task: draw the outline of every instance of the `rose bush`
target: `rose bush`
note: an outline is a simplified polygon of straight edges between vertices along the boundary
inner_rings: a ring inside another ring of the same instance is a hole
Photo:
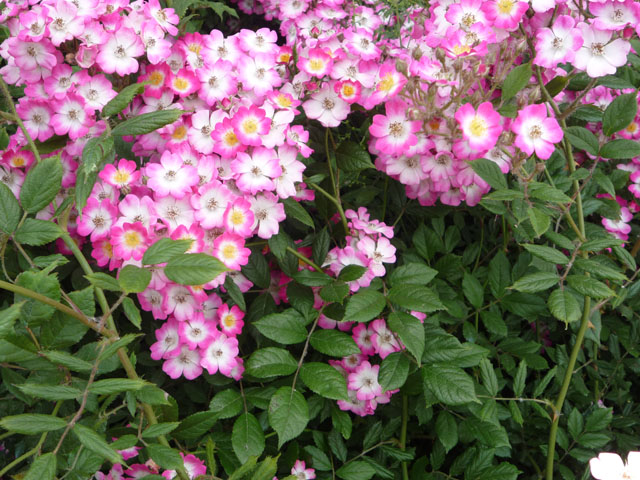
[[[589,478],[624,478],[635,475],[635,452],[627,460],[600,451],[626,452],[638,448],[639,405],[633,396],[639,351],[636,212],[639,176],[640,5],[632,1],[493,0],[362,2],[347,0],[240,1],[236,6],[197,0],[31,0],[2,3],[0,173],[0,371],[2,375],[0,476],[31,479],[210,478],[444,479]]]

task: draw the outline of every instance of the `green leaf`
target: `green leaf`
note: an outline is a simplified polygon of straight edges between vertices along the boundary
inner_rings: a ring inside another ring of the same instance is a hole
[[[379,292],[369,289],[359,291],[348,299],[345,310],[344,321],[353,322],[366,322],[376,317],[383,309],[386,304],[384,296]]]
[[[16,386],[19,390],[28,395],[34,397],[41,398],[52,401],[76,399],[75,398],[81,397],[83,392],[76,388],[64,385],[49,385],[29,383],[24,383],[24,384]]]
[[[0,230],[8,234],[12,234],[16,229],[21,217],[21,209],[16,198],[12,192],[4,183],[0,182]]]
[[[165,469],[175,470],[179,468],[184,468],[184,464],[180,453],[175,449],[159,444],[149,444],[146,448],[147,453],[152,460],[162,468]]]
[[[573,440],[575,440],[579,437],[582,432],[584,427],[584,423],[582,415],[577,408],[573,408],[568,417],[567,425],[567,429]]]
[[[170,109],[168,110],[161,110],[142,114],[129,119],[117,125],[112,131],[112,136],[133,136],[140,135],[152,132],[166,125],[174,122],[180,118],[184,112],[177,109]]]
[[[231,275],[227,275],[223,285],[228,294],[231,299],[241,310],[246,312],[247,309],[243,293],[233,279]]]
[[[611,296],[615,296],[615,292],[609,288],[606,284],[585,275],[568,275],[567,280],[568,284],[579,293],[586,296],[589,296],[596,299],[606,298]]]
[[[521,472],[517,467],[513,465],[506,462],[502,462],[497,466],[491,466],[483,470],[479,475],[476,480],[516,480]]]
[[[321,289],[319,294],[322,299],[327,302],[331,303],[335,302],[342,303],[344,299],[348,296],[349,292],[349,286],[344,283],[336,281],[331,284],[326,286]]]
[[[557,249],[550,247],[541,245],[529,244],[524,244],[523,247],[532,254],[541,259],[547,262],[556,264],[561,265],[565,265],[569,263],[569,258]]]
[[[149,384],[147,382],[141,379],[115,378],[104,379],[93,382],[89,388],[90,392],[98,395],[119,393],[127,391],[136,391]]]
[[[241,412],[243,408],[243,400],[241,395],[236,390],[228,389],[220,392],[214,396],[209,405],[209,410],[217,414],[217,418],[222,419],[230,418],[235,416]]]
[[[297,362],[289,352],[283,349],[274,347],[269,347],[257,350],[252,353],[246,364],[246,373],[258,378],[266,378],[293,374],[297,367]]]
[[[348,400],[346,380],[342,374],[335,368],[325,363],[315,362],[310,362],[302,365],[300,372],[300,377],[305,384],[315,393],[326,398],[337,400]]]
[[[315,225],[312,218],[306,210],[301,206],[299,202],[290,197],[283,200],[285,211],[287,217],[293,218],[310,227],[315,229]]]
[[[502,103],[506,102],[527,86],[532,76],[532,67],[530,62],[518,66],[511,70],[505,79],[502,88],[502,93],[501,95]]]
[[[62,236],[62,230],[58,225],[50,221],[28,218],[25,221],[15,233],[15,240],[20,243],[28,245],[37,246],[43,245],[51,242]]]
[[[288,309],[281,313],[277,313],[265,316],[254,324],[258,331],[268,338],[284,345],[288,345],[300,343],[305,341],[307,336],[307,332],[300,314],[293,309]]]
[[[390,328],[398,335],[409,352],[420,362],[424,351],[425,343],[425,333],[423,324],[415,316],[402,312],[394,312],[389,315],[388,322]]]
[[[603,132],[607,137],[627,127],[634,119],[638,109],[637,92],[619,95],[606,108],[603,115],[602,126]]]
[[[309,445],[304,447],[305,452],[310,455],[312,461],[312,465],[315,470],[324,471],[331,471],[331,462],[328,457],[321,449],[311,445]]]
[[[122,303],[123,310],[125,315],[134,326],[140,331],[142,318],[139,310],[132,299],[129,297],[125,297]]]
[[[483,287],[475,276],[466,272],[465,272],[463,277],[462,286],[463,292],[468,301],[477,309],[481,308],[484,300],[484,291]]]
[[[258,465],[258,467],[253,473],[251,479],[254,480],[272,480],[274,476],[277,472],[277,457],[275,458],[268,456]]]
[[[106,132],[101,135],[102,136],[90,138],[85,144],[82,151],[82,160],[76,172],[75,196],[76,208],[81,215],[88,198],[89,197],[97,179],[98,173],[111,158],[115,157],[113,136],[106,136]]]
[[[364,461],[353,461],[346,464],[336,471],[338,477],[344,480],[370,480],[376,473],[375,467]]]
[[[53,156],[45,159],[31,168],[26,176],[20,192],[20,199],[22,207],[27,213],[34,213],[38,212],[50,204],[61,189],[61,182],[63,173],[63,169],[59,156]]]
[[[47,275],[45,271],[33,272],[35,271],[25,271],[20,274],[15,283],[20,286],[41,294],[54,300],[59,301],[61,296],[59,283],[57,279],[54,275]],[[16,302],[25,301],[21,310],[23,319],[33,326],[51,318],[55,310],[54,307],[16,293],[15,298]]]
[[[401,352],[394,352],[383,359],[379,369],[378,382],[384,391],[394,390],[402,387],[406,381],[408,375],[410,364],[408,358]]]
[[[135,96],[144,92],[147,82],[143,82],[130,85],[124,88],[103,107],[101,115],[104,118],[110,117],[116,115],[125,109],[131,102]]]
[[[435,396],[439,401],[447,405],[461,405],[473,402],[479,403],[476,394],[472,378],[460,368],[449,366],[445,364],[435,364],[431,365],[425,365],[421,368],[423,381],[425,385]]]
[[[217,277],[221,274],[229,270],[220,260],[210,255],[203,253],[196,253],[192,254],[183,254],[172,257],[164,268],[164,272],[168,279],[176,283],[183,285],[201,285],[209,282]]]
[[[172,436],[176,437],[176,438],[194,441],[200,438],[208,432],[217,420],[217,414],[209,411],[201,411],[188,416],[181,421],[179,426],[173,431]]]
[[[250,281],[260,288],[267,289],[269,287],[271,280],[270,272],[268,263],[265,257],[261,251],[255,250],[250,256],[247,265],[242,266],[242,274],[246,276]]]
[[[409,284],[424,285],[428,284],[431,280],[437,276],[438,271],[423,264],[419,263],[409,263],[396,268],[391,275],[390,278],[391,285]]]
[[[338,358],[342,358],[354,354],[359,354],[360,350],[351,336],[341,331],[330,329],[324,330],[317,330],[310,336],[310,343],[312,347],[321,353]]]
[[[120,286],[124,292],[128,294],[133,293],[139,293],[144,291],[150,283],[152,274],[149,270],[132,265],[126,265],[119,271],[118,281]]]
[[[294,280],[295,280],[302,285],[312,287],[326,286],[331,284],[335,282],[335,279],[324,273],[305,269],[298,272],[293,276]]]
[[[455,417],[446,411],[441,411],[436,419],[435,430],[436,437],[442,444],[445,449],[445,452],[449,452],[458,442],[458,426]]]
[[[54,480],[57,467],[57,459],[55,454],[50,452],[41,455],[34,460],[27,473],[23,478],[23,480]]]
[[[613,159],[629,159],[640,155],[640,142],[634,140],[622,139],[615,139],[603,145],[600,150],[599,155],[604,158]]]
[[[327,228],[327,226],[317,233],[314,239],[312,247],[312,253],[314,262],[319,265],[323,264],[329,249],[331,241]]]
[[[6,416],[0,420],[0,426],[9,431],[20,434],[27,435],[31,435],[43,432],[55,431],[66,427],[67,423],[64,419],[56,417],[52,415],[38,414],[20,414],[22,415]]]
[[[470,164],[475,173],[479,175],[484,180],[493,188],[497,190],[508,188],[506,180],[504,175],[496,163],[487,159],[481,158],[470,162]]]
[[[525,382],[527,374],[527,363],[524,358],[520,363],[518,369],[514,378],[513,386],[513,390],[516,397],[521,397],[524,391],[525,386]]]
[[[359,172],[366,169],[375,168],[372,162],[368,151],[357,143],[349,141],[345,141],[341,143],[336,151],[336,160],[338,168],[346,172]]]
[[[610,194],[611,196],[615,198],[616,194],[615,186],[609,177],[600,171],[596,170],[593,175],[593,178],[596,182],[605,192]]]
[[[367,267],[362,266],[353,264],[354,265],[348,265],[343,268],[338,275],[338,279],[344,282],[348,282],[357,280],[362,277],[367,270]]]
[[[536,237],[539,237],[546,232],[549,228],[551,223],[551,219],[548,214],[543,213],[539,208],[532,207],[527,210],[528,217],[536,234]]]
[[[590,131],[583,127],[577,126],[572,126],[565,129],[565,136],[574,147],[580,150],[583,150],[594,156],[597,155],[600,148],[599,142],[596,136]]]
[[[603,430],[607,428],[611,422],[613,418],[612,412],[612,408],[596,408],[588,417],[586,421],[585,430],[587,432],[598,432]]]
[[[396,285],[390,289],[387,296],[390,301],[400,306],[409,310],[415,310],[420,312],[429,313],[446,308],[439,299],[436,293],[427,287],[415,285]],[[345,321],[347,319],[345,314]]]
[[[166,423],[159,423],[148,426],[142,433],[142,438],[155,438],[160,435],[164,435],[169,433],[178,428],[179,422],[168,422]]]
[[[111,356],[115,354],[117,350],[124,347],[132,342],[142,334],[126,334],[117,340],[106,347],[99,356],[100,361],[107,359]]]
[[[14,333],[14,325],[16,320],[20,317],[20,313],[21,309],[25,302],[13,303],[9,308],[0,311],[0,339],[6,338],[10,334]]]
[[[309,420],[309,409],[306,401],[300,392],[292,390],[291,387],[286,386],[278,389],[271,399],[269,404],[268,413],[269,422],[273,429],[277,432],[278,438],[278,448],[280,449],[284,443],[295,438],[302,433]]]
[[[511,288],[526,293],[535,293],[546,290],[554,286],[559,282],[559,278],[556,273],[546,272],[537,272],[525,276],[516,281]]]
[[[485,388],[491,396],[496,396],[499,390],[498,380],[494,370],[493,366],[489,360],[485,358],[483,358],[480,363],[480,368],[482,380],[483,384]]]
[[[121,455],[107,443],[105,439],[94,430],[78,423],[74,425],[72,430],[82,445],[90,451],[114,464],[119,463],[124,463]]]
[[[193,241],[187,239],[177,240],[173,240],[169,238],[161,238],[149,247],[145,252],[142,258],[142,264],[149,265],[164,263],[168,262],[171,258],[185,253],[192,245]]]
[[[100,272],[95,272],[85,276],[93,286],[100,289],[120,292],[122,290],[120,285],[117,279],[107,274]]]

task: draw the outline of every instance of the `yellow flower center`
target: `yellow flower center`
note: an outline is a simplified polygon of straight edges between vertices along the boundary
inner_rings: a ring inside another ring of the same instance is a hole
[[[195,43],[188,45],[188,50],[196,54],[199,54],[201,50],[201,45],[196,43]]]
[[[320,59],[315,58],[310,60],[309,65],[310,70],[317,72],[317,71],[321,71],[324,69],[325,63]]]
[[[455,45],[452,50],[455,55],[460,55],[468,53],[471,51],[470,47],[466,45]]]
[[[627,126],[625,130],[630,133],[632,133],[636,132],[638,128],[638,124],[636,122],[632,122]]]
[[[352,96],[355,92],[355,90],[352,85],[348,84],[344,84],[342,88],[342,92],[344,96],[348,97]]]
[[[469,125],[469,130],[472,135],[476,137],[481,137],[485,135],[488,129],[486,122],[484,119],[477,116],[476,115]]]
[[[24,165],[25,163],[25,158],[22,156],[17,156],[13,158],[12,162],[15,167],[20,167]]]
[[[505,14],[510,14],[513,9],[514,4],[513,0],[499,0],[498,5],[498,9],[500,13]]]
[[[224,258],[231,259],[236,257],[237,255],[237,248],[234,244],[230,243],[228,243],[223,247],[221,252]]]
[[[180,140],[184,139],[187,135],[187,128],[183,125],[179,125],[174,131],[171,136],[175,140]]]
[[[138,232],[134,231],[130,231],[124,234],[124,242],[127,247],[132,248],[139,246],[142,240],[140,235]]]
[[[125,184],[129,180],[130,176],[128,172],[120,170],[117,170],[113,178],[114,182],[118,184]]]
[[[381,80],[378,85],[378,90],[379,90],[387,92],[391,90],[394,86],[395,82],[391,73],[389,73],[384,76]]]
[[[228,314],[223,317],[222,322],[223,322],[225,326],[230,328],[234,326],[236,324],[236,320],[235,316],[231,314]]]
[[[234,132],[231,130],[224,134],[223,139],[224,143],[227,145],[232,147],[238,144],[239,142]]]
[[[291,55],[287,53],[283,54],[282,53],[279,57],[279,61],[283,63],[288,63],[291,57]]]
[[[283,94],[280,94],[277,98],[278,104],[283,107],[288,107],[292,105],[292,103],[291,99]]]
[[[233,210],[230,217],[231,223],[234,225],[242,225],[245,221],[245,216],[242,212],[237,210]]]
[[[157,86],[158,86],[163,83],[164,79],[164,75],[161,72],[157,71],[153,71],[155,72],[152,72],[149,78],[150,81],[152,85]]]
[[[243,133],[252,134],[256,133],[258,129],[258,125],[256,120],[252,118],[251,118],[244,120],[242,123],[242,129],[245,132]]]
[[[176,77],[173,82],[174,87],[178,90],[180,91],[185,90],[189,87],[189,83],[185,78],[181,77]]]

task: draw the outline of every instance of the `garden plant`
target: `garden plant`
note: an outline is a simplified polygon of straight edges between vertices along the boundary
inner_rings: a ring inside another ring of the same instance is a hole
[[[429,480],[640,479],[640,285],[638,274],[640,191],[640,4],[630,0],[244,0],[234,3],[201,0],[3,0],[0,11],[0,479],[33,480],[208,479]]]

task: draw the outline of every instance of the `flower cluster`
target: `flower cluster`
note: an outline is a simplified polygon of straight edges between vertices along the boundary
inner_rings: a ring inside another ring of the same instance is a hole
[[[159,475],[169,480],[176,477],[176,470],[163,470],[152,460],[148,460],[144,463],[137,463],[131,464],[128,468],[120,464],[115,464],[108,473],[97,472],[93,478],[96,480],[123,480],[143,478],[148,475]],[[185,469],[190,479],[194,479],[198,477],[206,474],[206,467],[203,461],[191,454],[187,455],[180,453],[184,464]],[[137,457],[140,447],[132,447],[128,449],[119,451],[125,461]]]

